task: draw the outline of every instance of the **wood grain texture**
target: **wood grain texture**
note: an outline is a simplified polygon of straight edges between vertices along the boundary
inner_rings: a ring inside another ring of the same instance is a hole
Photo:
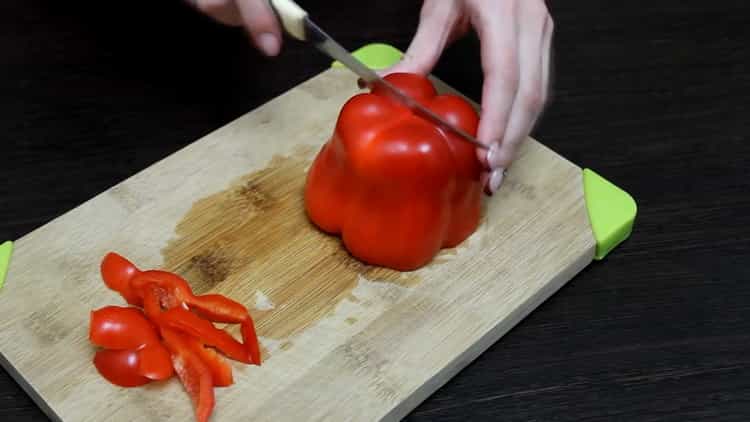
[[[750,4],[744,1],[667,0],[649,2],[548,1],[556,24],[554,97],[534,135],[578,165],[591,167],[634,194],[640,206],[635,234],[604,262],[590,266],[405,418],[409,422],[484,420],[525,421],[747,421],[750,417],[750,235],[749,122],[745,110],[750,97],[749,45]],[[300,44],[287,42],[281,56],[268,61],[247,46],[247,36],[215,24],[184,8],[184,1],[130,2],[114,11],[110,3],[10,0],[0,6],[0,239],[16,239],[326,68],[329,61]],[[375,40],[406,48],[416,28],[420,3],[389,0],[367,3],[333,0],[305,4],[321,25],[350,49]],[[477,39],[469,36],[446,51],[434,72],[473,99],[481,98],[482,76]],[[49,420],[5,371],[0,370],[0,420],[41,422]]]
[[[399,420],[592,261],[595,246],[585,207],[580,168],[533,140],[528,141],[502,189],[486,203],[482,224],[472,237],[419,271],[400,273],[364,266],[346,254],[337,238],[323,235],[306,220],[301,202],[306,170],[320,146],[330,137],[341,105],[357,92],[355,76],[343,69],[330,69],[201,139],[18,240],[0,305],[5,318],[0,323],[1,336],[15,341],[0,345],[2,355],[62,421],[188,420],[193,412],[177,381],[124,391],[103,381],[90,362],[94,350],[87,341],[88,311],[121,300],[101,283],[97,264],[107,251],[114,250],[134,260],[141,268],[162,268],[183,273],[198,291],[226,294],[252,308],[265,354],[262,367],[237,367],[234,387],[217,392],[216,420]]]

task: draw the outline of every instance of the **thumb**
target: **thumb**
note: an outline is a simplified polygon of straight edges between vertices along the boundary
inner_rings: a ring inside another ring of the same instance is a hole
[[[400,62],[389,68],[378,71],[381,76],[391,73],[400,72],[406,72],[422,74],[428,74],[436,64],[446,45],[450,42],[452,34],[459,19],[459,12],[454,1],[434,0],[425,0],[420,15],[420,20],[416,33],[403,57]]]
[[[280,52],[282,41],[282,35],[279,22],[266,0],[237,0],[237,5],[242,19],[256,46],[267,56],[275,56]]]

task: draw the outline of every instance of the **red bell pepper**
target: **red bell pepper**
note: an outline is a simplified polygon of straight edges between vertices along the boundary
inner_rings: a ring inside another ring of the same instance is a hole
[[[352,255],[367,263],[402,270],[413,270],[425,265],[444,247],[455,247],[472,234],[479,224],[482,198],[481,165],[474,146],[419,116],[391,98],[378,87],[369,92],[355,95],[342,108],[332,137],[318,153],[308,173],[305,189],[305,208],[310,220],[323,231],[341,235],[344,245]],[[395,73],[384,78],[439,115],[474,136],[478,126],[478,115],[469,102],[456,95],[438,95],[428,79],[417,74]]]
[[[152,380],[158,381],[168,379],[174,374],[174,370],[171,359],[170,353],[162,343],[155,343],[144,347],[138,350],[139,362],[138,373]]]
[[[230,358],[245,363],[253,363],[246,348],[225,331],[217,328],[210,322],[201,318],[190,311],[180,307],[175,307],[162,313],[159,320],[159,325],[165,327],[180,331],[198,339],[205,344],[215,347]]]
[[[218,294],[194,295],[186,280],[174,273],[156,270],[141,271],[123,257],[110,252],[101,263],[102,275],[108,287],[118,292],[131,304],[138,304],[142,309],[114,306],[104,307],[91,313],[90,342],[107,349],[96,352],[94,363],[98,371],[111,382],[126,387],[140,386],[153,380],[164,380],[176,373],[193,402],[198,421],[206,421],[211,415],[214,405],[214,387],[226,387],[234,383],[231,365],[216,350],[237,361],[260,365],[261,361],[259,345],[253,322],[246,307],[237,302]],[[213,322],[240,324],[243,343],[239,342],[227,332],[214,326]]]
[[[247,308],[241,304],[222,295],[214,294],[204,294],[206,295],[195,296],[191,297],[188,301],[189,306],[197,313],[205,318],[215,322],[228,323],[240,323],[248,318],[249,314]]]
[[[161,343],[155,326],[144,315],[141,309],[117,306],[105,306],[90,313],[89,339],[93,344],[104,348],[117,350],[126,349],[139,349],[145,345]]]
[[[233,376],[232,369],[228,362],[219,354],[215,350],[206,347],[204,343],[197,339],[185,336],[188,345],[195,354],[204,362],[211,372],[212,376],[213,385],[217,387],[224,387],[233,384]]]
[[[134,387],[143,385],[151,382],[151,379],[140,374],[139,370],[140,366],[140,361],[138,351],[134,350],[115,350],[103,349],[96,352],[93,362],[96,368],[101,375],[110,382],[116,385],[124,387]]]
[[[100,268],[101,275],[105,283],[109,288],[118,292],[124,297],[129,304],[141,306],[140,298],[130,289],[130,282],[134,276],[140,273],[140,270],[128,260],[117,253],[109,252],[102,261]]]
[[[220,295],[208,294],[194,297],[189,301],[190,308],[200,315],[214,322],[233,323],[240,323],[243,342],[246,347],[252,362],[257,365],[261,364],[260,350],[253,321],[250,317],[246,307],[237,302]]]
[[[142,299],[143,303],[144,312],[152,321],[157,322],[162,312],[161,297],[165,294],[163,290],[154,284],[148,284],[141,287],[138,291],[138,293]]]
[[[258,342],[253,320],[247,317],[241,324],[241,332],[244,344],[246,345],[251,361],[256,365],[261,365],[261,359],[260,348]]]
[[[186,280],[176,274],[170,272],[158,270],[148,270],[140,273],[133,277],[130,282],[132,291],[138,294],[149,284],[153,284],[160,288],[160,300],[161,306],[168,309],[188,302],[193,296],[192,290]]]
[[[186,311],[170,316],[170,327],[190,332],[195,337],[201,337],[196,331],[200,328],[207,337],[200,338],[207,344],[211,341],[217,341],[221,344],[212,344],[233,359],[246,363],[261,364],[260,350],[253,322],[246,307],[237,302],[218,294],[194,295],[185,280],[175,274],[162,271],[143,271],[131,281],[132,289],[142,300],[146,314],[154,321],[161,321],[163,309],[191,309],[195,314]],[[214,327],[208,321],[226,323],[240,323],[244,346],[235,340],[227,333]],[[180,319],[187,319],[187,323],[180,323]]]
[[[141,377],[145,377],[149,380],[164,380],[170,378],[174,373],[168,352],[162,344],[156,327],[144,315],[140,309],[116,306],[107,306],[91,312],[90,317],[89,338],[92,344],[105,348],[95,355],[95,366],[107,379],[119,385],[130,386],[140,385]]]
[[[189,344],[189,339],[183,334],[177,331],[166,328],[162,328],[161,332],[165,343],[171,352],[175,370],[185,389],[188,393],[194,406],[196,418],[200,422],[206,422],[212,413],[215,403],[212,374],[209,368],[192,349]]]

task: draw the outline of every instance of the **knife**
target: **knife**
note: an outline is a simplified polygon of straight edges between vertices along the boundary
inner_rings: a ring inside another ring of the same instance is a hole
[[[375,72],[366,66],[352,55],[344,48],[321,29],[308,17],[308,13],[292,0],[269,0],[269,4],[279,19],[285,31],[291,36],[301,41],[310,42],[321,51],[341,63],[356,74],[369,86],[380,86],[395,99],[408,108],[415,114],[427,119],[480,148],[485,150],[489,147],[484,145],[471,135],[463,130],[453,125],[435,113],[420,104],[415,100],[404,93],[395,86],[382,78]]]

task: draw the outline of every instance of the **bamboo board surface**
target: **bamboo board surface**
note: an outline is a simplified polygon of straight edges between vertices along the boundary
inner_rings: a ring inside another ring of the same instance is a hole
[[[255,318],[265,360],[261,367],[234,364],[235,386],[217,390],[214,421],[399,420],[499,338],[594,259],[595,244],[586,213],[580,168],[531,138],[526,144],[500,191],[486,202],[481,227],[458,248],[443,251],[431,264],[415,272],[401,273],[370,267],[350,258],[337,239],[317,232],[305,219],[301,194],[305,173],[316,152],[331,134],[341,105],[357,91],[354,75],[337,68],[327,70],[17,240],[5,287],[0,293],[0,323],[2,363],[50,417],[65,421],[185,421],[194,418],[191,403],[177,380],[131,389],[115,388],[100,377],[91,363],[94,350],[87,340],[89,310],[124,302],[99,279],[98,263],[109,250],[123,254],[143,269],[160,268],[179,272],[189,280],[196,292],[220,292],[246,304]]]

